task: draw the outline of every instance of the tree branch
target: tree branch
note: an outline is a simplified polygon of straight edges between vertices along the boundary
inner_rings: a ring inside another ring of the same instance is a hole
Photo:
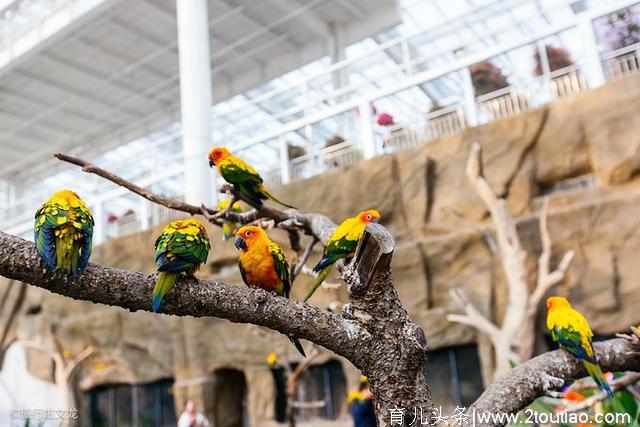
[[[474,327],[488,335],[492,341],[500,334],[500,329],[477,309],[468,299],[465,293],[460,289],[456,288],[449,291],[451,298],[459,309],[464,311],[465,315],[451,314],[447,315],[447,320],[468,325]]]
[[[129,190],[152,202],[162,205],[168,208],[184,212],[193,215],[202,215],[212,223],[219,226],[226,220],[242,224],[247,224],[262,219],[273,220],[276,226],[284,229],[295,228],[315,237],[325,245],[337,225],[324,215],[313,213],[305,213],[290,209],[286,211],[264,204],[246,212],[238,213],[224,211],[224,215],[216,216],[219,212],[203,205],[199,206],[192,205],[160,196],[106,170],[92,164],[85,160],[61,153],[57,153],[53,156],[59,159],[82,167],[83,172],[95,174]],[[251,202],[234,193],[232,189],[225,187],[225,191],[232,192],[232,197],[239,198],[251,205]]]
[[[551,379],[560,379],[565,382],[588,375],[581,362],[564,350],[557,350],[545,353],[517,366],[490,385],[480,397],[469,409],[477,414],[484,413],[515,413],[523,409],[530,404],[537,398],[546,394]],[[628,353],[639,350],[630,341],[622,339],[615,339],[607,341],[594,343],[594,349],[603,371],[640,371],[640,357],[629,357]]]
[[[362,343],[367,334],[357,323],[310,305],[271,295],[267,292],[242,286],[235,286],[213,281],[197,280],[182,276],[161,307],[162,313],[193,317],[211,316],[223,318],[236,322],[262,325],[288,335],[293,335],[310,340],[352,360],[359,360],[353,355],[359,353],[356,342]],[[80,277],[54,276],[41,259],[33,244],[17,237],[0,232],[0,275],[28,283],[71,298],[123,307],[132,311],[141,310],[149,311],[152,291],[155,284],[155,275],[121,270],[90,263]]]
[[[566,272],[576,254],[571,250],[566,252],[555,270],[550,273],[551,247],[551,240],[548,227],[549,198],[545,197],[539,217],[539,227],[542,250],[538,260],[538,275],[535,288],[529,299],[527,309],[529,315],[535,315],[539,305],[546,292],[564,279]]]
[[[599,391],[582,402],[579,402],[566,408],[564,412],[577,412],[591,407],[596,403],[608,398],[608,394],[605,392]],[[640,381],[640,373],[636,372],[630,372],[621,377],[614,380],[609,383],[612,391],[614,392],[629,385],[635,384],[636,382]]]

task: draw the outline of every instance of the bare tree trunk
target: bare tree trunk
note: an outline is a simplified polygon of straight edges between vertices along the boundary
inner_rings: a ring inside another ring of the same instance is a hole
[[[474,143],[471,147],[466,168],[466,174],[477,193],[489,211],[495,228],[497,253],[500,257],[508,288],[508,299],[506,312],[501,325],[498,326],[484,315],[471,304],[461,290],[452,290],[451,295],[459,308],[463,310],[464,314],[449,314],[448,320],[473,326],[488,336],[494,348],[495,360],[494,378],[504,375],[516,364],[521,363],[531,358],[534,351],[535,329],[535,320],[540,303],[546,292],[564,279],[565,274],[574,256],[573,250],[565,253],[556,270],[550,272],[551,244],[547,223],[548,211],[548,199],[545,199],[540,216],[540,234],[542,249],[538,262],[537,280],[530,279],[526,266],[527,252],[522,248],[515,221],[508,209],[506,200],[499,197],[484,176],[480,144]]]

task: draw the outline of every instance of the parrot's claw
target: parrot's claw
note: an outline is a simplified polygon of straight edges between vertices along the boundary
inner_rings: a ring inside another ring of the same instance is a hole
[[[555,377],[551,375],[544,375],[543,382],[543,389],[547,395],[552,396],[560,389],[564,386],[565,382],[562,378]]]
[[[253,289],[252,294],[252,298],[253,302],[255,305],[253,309],[254,312],[258,310],[259,306],[265,302],[267,298],[267,292],[260,289]]]

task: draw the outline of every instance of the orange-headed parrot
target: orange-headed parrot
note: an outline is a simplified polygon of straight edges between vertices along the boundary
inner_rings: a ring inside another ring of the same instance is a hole
[[[88,263],[92,250],[92,240],[94,220],[89,208],[75,192],[63,189],[57,192],[36,211],[34,229],[34,240],[38,251],[48,266],[56,272],[77,276],[81,274]]]
[[[255,206],[261,206],[264,200],[269,199],[285,207],[294,208],[293,206],[284,203],[268,192],[264,186],[262,178],[255,169],[239,158],[233,155],[224,147],[215,147],[208,154],[209,163],[211,167],[215,166],[219,174],[229,183],[233,185],[234,189],[250,203]]]
[[[236,233],[234,244],[240,250],[239,267],[243,280],[249,287],[257,287],[289,299],[291,284],[290,269],[285,254],[277,243],[273,242],[262,228],[257,226],[243,226]],[[295,337],[289,335],[289,338],[300,353],[306,357],[304,350],[299,340]]]
[[[158,273],[152,299],[152,311],[157,311],[164,297],[172,288],[181,272],[192,276],[206,260],[210,249],[210,242],[205,227],[197,220],[190,218],[182,220],[173,221],[165,227],[155,243],[155,250],[156,254],[155,261],[158,266]]]
[[[613,393],[598,364],[592,345],[592,341],[593,333],[583,315],[572,307],[566,298],[557,296],[553,296],[548,298],[546,303],[548,311],[547,316],[547,326],[551,333],[552,338],[564,349],[580,360],[581,360],[589,374],[601,390],[607,393],[609,397],[613,397]]]
[[[318,263],[313,269],[318,275],[314,285],[303,299],[306,302],[325,279],[331,270],[334,263],[340,259],[353,256],[359,240],[363,234],[367,224],[377,221],[380,217],[378,211],[372,209],[363,211],[354,216],[343,221],[336,229],[325,247],[322,259]]]

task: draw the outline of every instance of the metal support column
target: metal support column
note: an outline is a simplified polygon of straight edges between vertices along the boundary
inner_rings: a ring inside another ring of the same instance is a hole
[[[604,84],[606,80],[604,73],[593,25],[591,19],[587,16],[581,16],[577,27],[580,32],[582,45],[584,46],[586,56],[584,60],[584,64],[583,68],[586,79],[590,88],[594,88]]]
[[[475,95],[475,88],[474,88],[469,68],[468,67],[461,70],[463,81],[463,94],[466,126],[469,127],[477,126],[479,123]]]
[[[360,140],[363,152],[364,159],[369,159],[375,157],[377,152],[372,120],[373,120],[371,103],[367,101],[362,101],[358,106],[360,116]]]
[[[182,130],[182,140],[185,178],[184,183],[185,201],[192,204],[210,203],[214,200],[213,173],[209,168],[206,155],[211,146],[211,123],[212,89],[210,65],[210,55],[207,0],[177,0],[177,29],[178,37]]]

